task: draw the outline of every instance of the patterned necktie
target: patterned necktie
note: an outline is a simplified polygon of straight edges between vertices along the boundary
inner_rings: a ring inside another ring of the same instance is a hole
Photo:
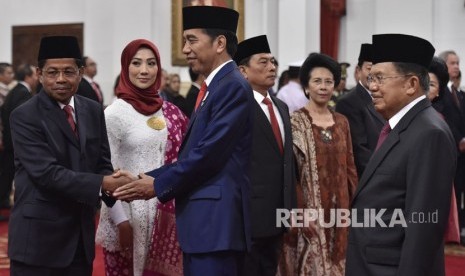
[[[378,150],[378,149],[385,140],[390,132],[391,130],[389,123],[386,123],[383,127],[380,133],[377,144],[375,151]]]
[[[205,82],[202,83],[202,84],[196,100],[195,109],[196,111],[199,106],[201,102],[205,96],[205,94],[207,90],[207,86]]]
[[[72,106],[68,105],[67,105],[63,107],[63,109],[65,112],[67,119],[68,122],[70,126],[76,137],[78,137],[78,134],[75,122],[73,118],[73,110]]]
[[[103,102],[102,93],[99,86],[96,82],[91,82],[91,85],[93,89],[97,96],[99,103],[102,103]]]
[[[265,100],[261,101],[267,105],[270,116],[270,121],[273,132],[279,148],[280,152],[283,153],[283,143],[281,134],[278,122],[276,116],[274,112],[273,106],[271,100],[267,98],[265,98],[263,99]]]

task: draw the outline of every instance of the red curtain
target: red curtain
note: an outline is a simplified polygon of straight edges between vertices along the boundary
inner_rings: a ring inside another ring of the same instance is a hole
[[[321,0],[320,25],[320,45],[321,53],[327,54],[333,58],[337,61],[338,59],[339,33],[340,33],[340,18],[346,14],[346,0]]]

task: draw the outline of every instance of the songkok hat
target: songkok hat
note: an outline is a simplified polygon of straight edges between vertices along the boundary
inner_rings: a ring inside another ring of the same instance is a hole
[[[50,36],[48,37],[44,37],[41,39],[38,57],[38,61],[49,59],[66,58],[82,59],[81,53],[77,38],[73,36]]]
[[[434,55],[435,49],[430,42],[424,39],[410,35],[398,34],[381,34],[372,36],[373,44],[373,64],[384,62],[393,62],[412,63],[428,68]]]
[[[350,67],[350,64],[346,62],[341,62],[343,63],[339,63],[341,70],[341,79],[346,79],[347,77],[347,68]]]
[[[299,73],[302,65],[304,61],[305,60],[300,60],[298,61],[292,62],[289,64],[288,71],[289,78],[294,79],[299,77]]]
[[[364,43],[361,45],[359,56],[358,59],[359,62],[366,62],[364,61],[371,62],[373,59],[372,44]]]
[[[239,14],[236,10],[221,7],[211,6],[189,6],[183,8],[183,30],[193,29],[197,28],[204,29],[218,29],[230,31],[236,33],[238,22]]]
[[[251,56],[255,54],[264,53],[271,53],[269,45],[267,39],[266,35],[261,35],[259,36],[253,37],[245,40],[238,44],[237,52],[236,53],[234,57],[234,61],[238,64],[244,59]]]

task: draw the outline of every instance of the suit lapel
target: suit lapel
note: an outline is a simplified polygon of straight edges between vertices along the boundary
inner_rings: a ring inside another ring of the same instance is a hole
[[[89,116],[89,112],[87,112],[87,106],[82,104],[81,100],[77,97],[75,95],[74,99],[75,109],[75,114],[77,123],[79,139],[81,150],[81,151],[85,151],[87,132],[86,134],[87,129],[86,126],[89,126],[93,124],[90,120]]]
[[[204,98],[196,111],[194,111],[190,119],[186,134],[181,145],[179,153],[181,153],[188,138],[190,134],[192,128],[196,120],[198,113],[202,111],[203,107],[208,104],[209,100],[212,96],[216,92],[219,80],[220,80],[227,74],[233,70],[237,70],[237,66],[234,61],[231,61],[226,64],[219,70],[210,83],[207,88],[206,96]]]
[[[373,174],[376,170],[380,164],[386,157],[393,147],[399,142],[401,133],[406,130],[411,121],[416,117],[418,113],[431,105],[428,99],[423,99],[410,109],[399,122],[390,133],[384,142],[377,151],[374,152],[365,169],[362,175],[353,198],[354,203],[356,198],[362,189],[367,185]]]
[[[58,126],[65,136],[74,146],[79,147],[78,141],[73,132],[65,117],[63,110],[61,110],[56,102],[47,95],[45,91],[41,91],[39,94],[42,103],[47,111],[46,114],[49,120],[53,121]]]

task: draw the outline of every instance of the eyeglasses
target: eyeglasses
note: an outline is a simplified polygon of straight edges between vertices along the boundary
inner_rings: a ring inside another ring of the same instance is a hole
[[[332,80],[312,79],[314,80],[310,80],[311,83],[317,86],[319,86],[323,84],[326,86],[334,86],[334,83],[336,83]]]
[[[386,79],[397,78],[402,77],[406,77],[415,76],[412,74],[407,74],[403,75],[386,76],[378,75],[368,75],[367,79],[367,83],[370,85],[371,83],[375,83],[377,85],[382,85],[384,84]]]
[[[68,69],[64,69],[66,70],[48,70],[44,71],[45,78],[46,77],[50,79],[54,79],[58,78],[60,74],[64,74],[62,75],[66,78],[73,78],[77,76],[79,72],[78,70]]]

